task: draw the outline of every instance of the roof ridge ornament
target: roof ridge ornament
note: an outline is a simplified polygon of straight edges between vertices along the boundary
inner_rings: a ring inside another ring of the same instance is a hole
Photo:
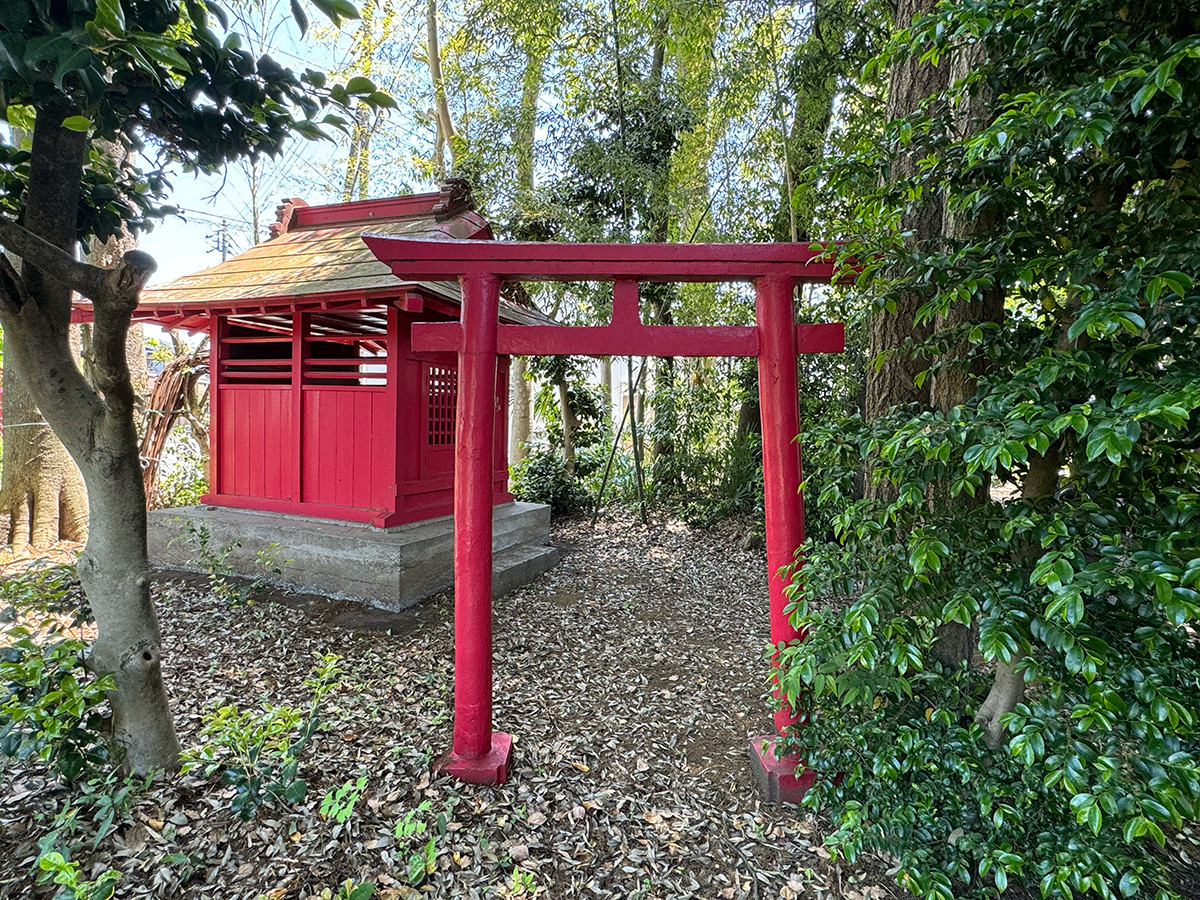
[[[472,194],[472,189],[469,179],[457,176],[447,177],[439,189],[440,195],[432,210],[436,220],[441,221],[451,218],[461,213],[475,209],[475,203]]]
[[[270,236],[268,240],[273,239],[289,231],[295,217],[296,210],[308,206],[307,202],[300,198],[284,198],[276,208],[276,222],[269,226]]]

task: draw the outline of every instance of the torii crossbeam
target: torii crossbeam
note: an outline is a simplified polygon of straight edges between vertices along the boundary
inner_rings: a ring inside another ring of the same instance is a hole
[[[836,268],[831,249],[815,245],[781,244],[570,244],[414,239],[364,234],[369,249],[403,279],[460,280],[463,295],[460,322],[414,323],[411,344],[417,352],[455,352],[458,359],[458,396],[455,477],[455,710],[453,745],[440,764],[445,771],[466,782],[494,784],[506,781],[512,736],[492,729],[492,524],[491,458],[494,421],[494,401],[497,355],[755,356],[758,360],[763,436],[766,533],[771,641],[776,644],[801,636],[784,615],[786,583],[779,570],[791,564],[804,538],[798,410],[797,353],[843,352],[843,324],[795,324],[793,299],[797,283],[831,282]],[[753,282],[756,294],[755,326],[647,326],[640,321],[637,285],[641,282]],[[586,327],[499,325],[498,314],[501,283],[507,281],[612,281],[613,313],[609,326]],[[752,740],[752,760],[767,783],[768,800],[795,800],[807,786],[807,779],[795,777],[796,761],[776,759],[771,737]],[[776,715],[777,731],[796,722],[797,713],[785,706]]]

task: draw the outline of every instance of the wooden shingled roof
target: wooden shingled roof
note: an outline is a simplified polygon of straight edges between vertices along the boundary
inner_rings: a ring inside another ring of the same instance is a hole
[[[277,209],[277,222],[271,226],[272,237],[215,266],[144,291],[134,319],[158,322],[167,327],[204,328],[215,314],[276,316],[293,311],[366,308],[396,302],[404,309],[418,311],[428,304],[455,315],[462,296],[457,282],[403,280],[377,260],[360,238],[365,233],[430,238],[491,239],[490,225],[470,207],[469,188],[451,182],[439,192],[311,207],[298,199],[285,200]],[[552,321],[533,309],[503,300],[500,318],[513,324],[547,324]],[[76,318],[90,319],[90,307],[81,304]]]

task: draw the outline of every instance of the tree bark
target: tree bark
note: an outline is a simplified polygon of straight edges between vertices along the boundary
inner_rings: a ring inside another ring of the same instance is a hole
[[[881,310],[870,319],[868,331],[869,363],[866,380],[865,416],[871,422],[898,404],[929,402],[929,382],[919,387],[916,376],[927,367],[927,361],[914,355],[912,348],[928,339],[932,327],[916,323],[916,314],[922,302],[918,295],[907,292],[895,298],[895,310]],[[892,66],[885,115],[889,122],[904,118],[917,111],[923,102],[945,88],[948,83],[948,65],[933,66],[914,57],[905,57]],[[942,205],[940,199],[926,197],[920,204],[906,209],[902,218],[902,227],[916,245],[938,241],[942,230]],[[895,28],[906,28],[918,17],[934,10],[935,0],[899,0],[896,7]],[[892,162],[892,176],[895,181],[911,177],[918,172],[918,161],[909,148],[897,147]],[[877,484],[868,476],[865,487],[868,498],[884,500],[895,496],[895,487],[887,483]]]
[[[600,380],[605,411],[605,422],[611,426],[614,420],[612,361],[610,357],[603,357],[600,361]]]
[[[16,366],[7,360],[3,372],[3,397],[4,449],[0,471],[0,530],[5,540],[15,548],[31,545],[37,547],[49,546],[59,540],[82,541],[87,537],[87,496],[82,476],[66,450],[45,421]]]
[[[449,109],[442,76],[437,16],[437,0],[427,0],[426,15],[427,47],[427,55],[434,95],[436,116],[438,124],[438,134],[437,147],[439,156],[442,147],[448,146],[451,152],[451,159],[453,163],[455,149],[454,140],[456,133]]]
[[[110,693],[114,740],[125,752],[125,766],[137,773],[176,765],[179,748],[161,674],[161,636],[150,594],[150,571],[146,540],[146,518],[134,418],[135,395],[126,358],[126,337],[138,295],[155,266],[148,256],[137,251],[127,252],[116,269],[100,269],[75,260],[76,226],[87,136],[63,127],[63,120],[78,112],[65,103],[51,101],[37,107],[23,228],[0,216],[0,242],[24,261],[20,274],[0,257],[0,321],[5,333],[6,364],[16,367],[41,411],[80,468],[88,490],[90,534],[76,567],[99,628],[87,662],[93,671],[112,673],[116,689]],[[89,385],[80,371],[68,342],[73,288],[91,299],[94,309],[95,386]]]
[[[973,324],[984,322],[999,323],[1003,316],[1003,289],[995,287],[983,290],[978,299],[953,304],[934,321],[936,331],[958,332],[930,378],[930,404],[943,414],[967,402],[974,396],[978,377],[984,373],[984,358],[969,362],[970,344],[960,333]],[[953,666],[970,665],[977,639],[976,628],[947,622],[938,628],[932,654],[944,664]],[[963,141],[986,124],[992,115],[993,98],[985,88],[973,94],[962,90],[953,114],[957,140]],[[970,219],[955,211],[946,203],[943,212],[943,233],[950,243],[968,242],[972,236],[993,228],[998,218],[996,208],[990,204]],[[982,41],[956,48],[950,57],[949,80],[951,86],[966,79],[972,70],[986,61],[986,51]],[[943,504],[953,503],[964,509],[976,509],[988,501],[988,484],[986,480],[974,496],[964,494],[951,499],[947,484],[933,486]],[[1011,671],[1007,671],[1003,677],[1005,691],[1012,690]]]
[[[532,194],[535,183],[537,105],[543,78],[543,56],[533,50],[528,50],[522,81],[522,94],[513,136],[518,188],[528,194]],[[526,459],[531,435],[531,386],[528,377],[528,358],[514,357],[510,370],[510,378],[512,398],[512,422],[510,436],[510,463],[516,463]]]
[[[528,367],[528,359],[524,357],[513,357],[510,369],[510,379],[512,387],[512,398],[509,460],[512,465],[528,457],[528,447],[531,435],[531,398],[529,381],[527,377]]]
[[[522,78],[522,93],[513,138],[518,188],[532,194],[535,182],[537,108],[543,79],[544,57],[533,49],[526,52],[526,63]]]
[[[573,474],[575,465],[574,434],[578,427],[578,419],[570,403],[569,394],[569,388],[566,380],[561,380],[556,383],[562,421],[564,462],[567,475]]]
[[[2,371],[4,406],[4,450],[0,465],[0,539],[16,548],[25,546],[46,547],[60,540],[83,541],[87,535],[87,497],[83,479],[66,450],[43,418],[19,373],[11,366]],[[15,147],[31,138],[27,132],[13,128],[12,141]]]

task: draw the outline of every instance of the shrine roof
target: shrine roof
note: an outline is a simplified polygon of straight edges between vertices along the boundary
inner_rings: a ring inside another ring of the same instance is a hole
[[[469,197],[449,187],[439,192],[311,207],[300,200],[287,199],[277,209],[277,222],[271,226],[272,237],[217,265],[144,290],[134,319],[160,322],[168,327],[202,328],[212,315],[228,313],[270,315],[297,309],[367,307],[398,301],[402,309],[420,310],[425,300],[441,300],[457,306],[462,300],[457,281],[406,279],[395,275],[389,266],[378,261],[360,237],[366,232],[405,237],[491,240],[490,224],[469,206]],[[536,311],[504,300],[500,318],[515,324],[546,324],[551,321]],[[80,304],[81,318],[90,318],[90,305]]]

